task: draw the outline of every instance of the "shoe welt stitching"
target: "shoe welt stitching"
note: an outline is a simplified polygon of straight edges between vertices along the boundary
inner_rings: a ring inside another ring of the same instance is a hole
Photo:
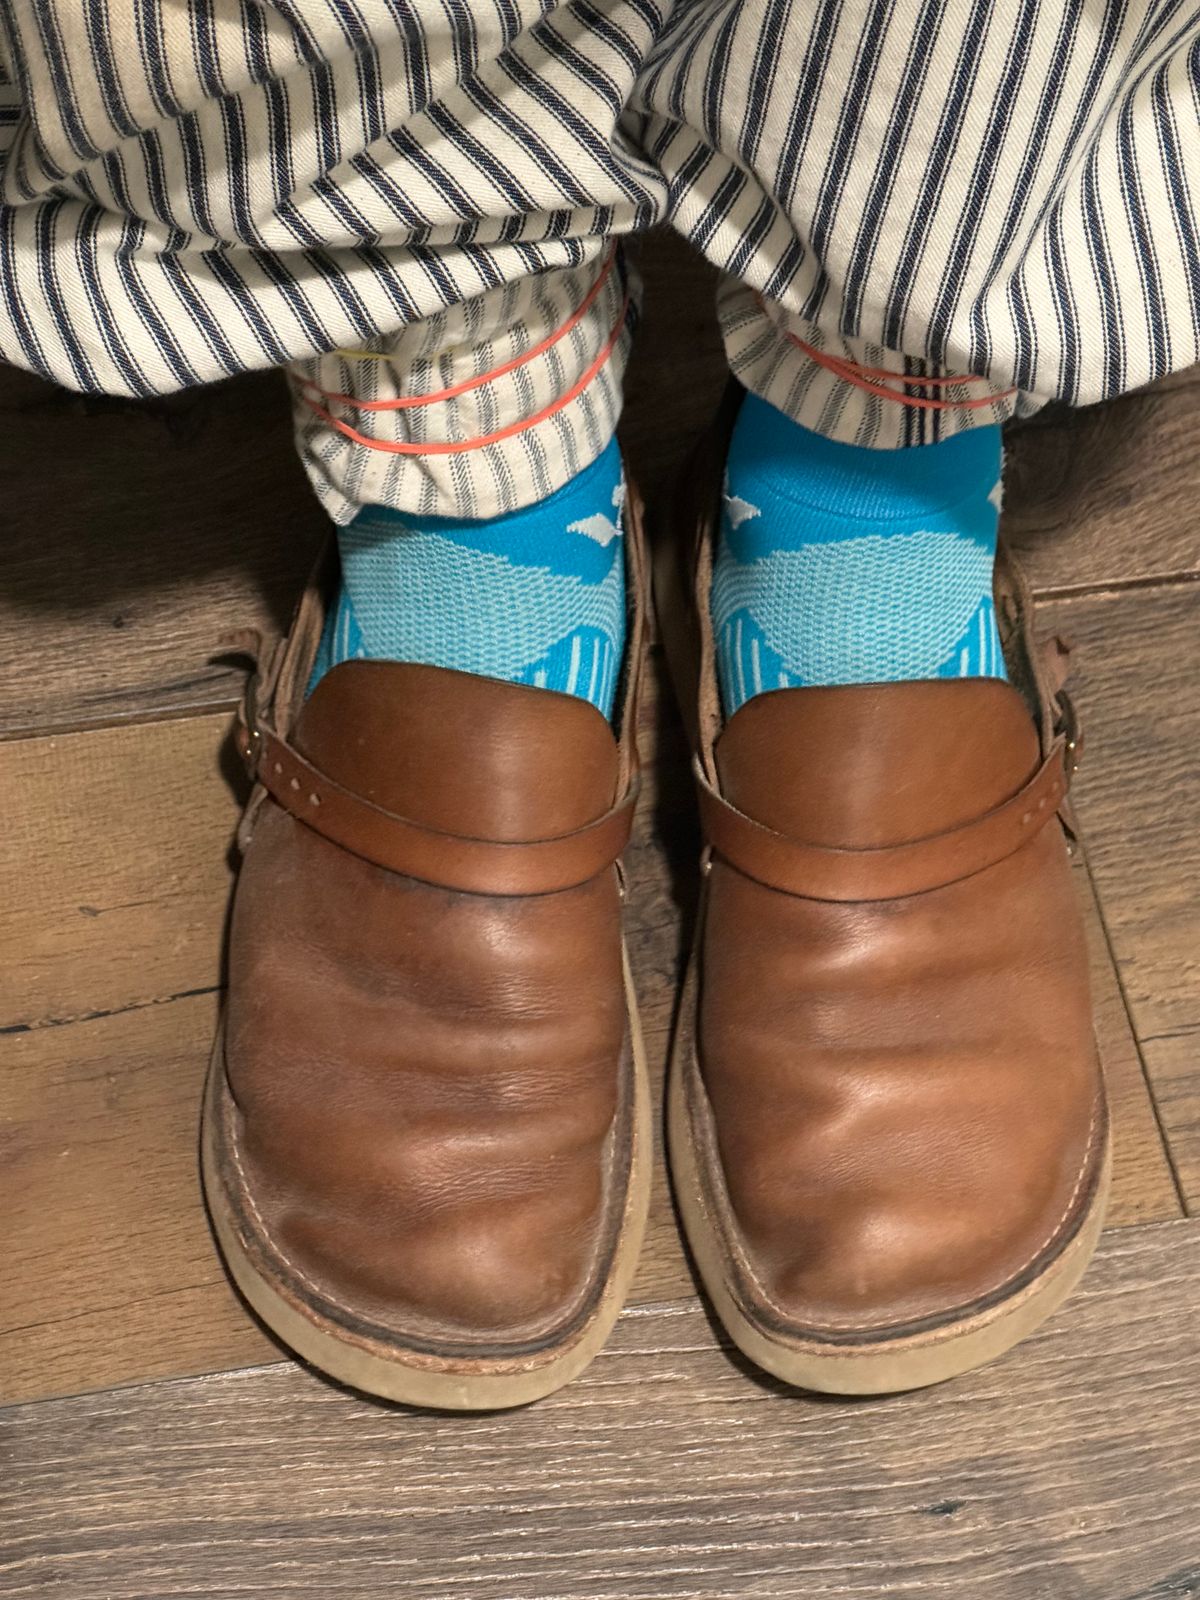
[[[256,1202],[243,1164],[236,1127],[231,1119],[229,1127],[231,1152],[240,1183],[241,1193],[264,1239],[279,1258],[295,1276],[323,1301],[353,1318],[357,1318],[360,1314],[317,1283],[305,1273],[277,1240],[262,1214]]]
[[[1079,1173],[1064,1210],[1044,1240],[1017,1269],[1008,1273],[998,1282],[976,1295],[975,1299],[983,1299],[998,1292],[1008,1283],[1017,1280],[1057,1238],[1072,1210],[1090,1168],[1104,1091],[1102,1085],[1094,1099],[1086,1146]],[[765,1303],[783,1322],[796,1323],[795,1314],[782,1308],[761,1281],[739,1241],[733,1242],[743,1270]],[[864,1331],[861,1319],[829,1319],[818,1321],[804,1319],[803,1329],[817,1332]]]
[[[284,1265],[323,1302],[354,1320],[361,1320],[362,1313],[313,1280],[296,1262],[278,1240],[255,1201],[247,1173],[243,1164],[236,1123],[230,1118],[229,1138],[232,1157],[239,1180],[241,1193],[258,1227],[263,1239]],[[616,1142],[610,1131],[603,1169],[604,1189],[609,1189],[616,1161]]]

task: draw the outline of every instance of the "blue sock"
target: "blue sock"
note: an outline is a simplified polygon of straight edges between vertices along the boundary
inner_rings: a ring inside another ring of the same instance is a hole
[[[757,397],[747,396],[736,423],[729,452],[723,520],[710,597],[722,698],[727,716],[754,694],[778,688],[970,676],[1006,677],[993,606],[992,585],[1000,503],[1001,443],[999,427],[985,425],[934,444],[895,450],[876,450],[833,442],[800,426]]]
[[[415,516],[382,507],[368,507],[338,533],[343,581],[318,651],[309,689],[333,666],[351,658],[378,658],[437,666],[560,691],[587,699],[609,717],[623,656],[625,621],[625,583],[622,514],[624,483],[619,449],[615,440],[595,462],[547,499],[522,510],[482,521]]]

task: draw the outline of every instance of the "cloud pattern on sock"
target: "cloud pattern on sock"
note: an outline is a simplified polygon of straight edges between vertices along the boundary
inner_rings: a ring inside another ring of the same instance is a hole
[[[625,488],[615,443],[591,468],[541,504],[485,523],[412,518],[383,508],[369,508],[339,533],[344,585],[322,641],[313,683],[331,666],[347,659],[376,658],[427,664],[565,692],[585,698],[610,715],[623,656],[625,609],[623,514]]]
[[[737,703],[766,688],[878,681],[884,656],[890,677],[897,680],[950,676],[1005,675],[996,644],[991,584],[994,557],[990,549],[950,533],[922,529],[886,537],[872,534],[833,543],[778,550],[744,565],[735,558],[736,534],[728,517],[713,583],[713,621],[730,681],[723,689]],[[796,597],[803,595],[804,623],[797,626]],[[936,608],[926,604],[931,593],[939,596]]]
[[[819,439],[751,396],[744,406],[731,448],[711,597],[721,694],[728,715],[755,694],[780,688],[973,676],[1006,676],[991,593],[999,502],[999,435],[897,452],[869,452]]]

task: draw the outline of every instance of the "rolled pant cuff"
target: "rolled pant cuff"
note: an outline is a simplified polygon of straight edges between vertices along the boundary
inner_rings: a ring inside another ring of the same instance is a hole
[[[814,323],[796,317],[733,280],[724,281],[719,296],[719,314],[730,369],[744,387],[807,428],[831,439],[868,448],[893,449],[933,442],[974,427],[998,423],[1038,410],[1043,401],[1014,389],[997,388],[986,378],[967,377],[924,361],[913,360],[866,341],[830,336]]]
[[[291,365],[298,444],[313,486],[335,523],[346,524],[366,505],[384,505],[414,514],[478,519],[496,516],[537,502],[564,485],[602,453],[615,433],[636,312],[637,288],[619,251],[609,247],[584,266],[553,271],[504,285],[405,328],[367,351],[341,351]]]

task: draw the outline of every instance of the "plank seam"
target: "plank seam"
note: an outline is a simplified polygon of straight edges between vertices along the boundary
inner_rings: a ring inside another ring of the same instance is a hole
[[[0,1037],[19,1036],[57,1027],[74,1025],[121,1015],[175,1002],[184,999],[219,993],[224,986],[220,984],[210,984],[112,1008],[90,1011],[71,1016],[57,1017],[0,1025]]]
[[[1082,852],[1084,869],[1087,873],[1095,901],[1098,919],[1123,1010],[1127,1021],[1167,1165],[1183,1219],[1191,1218],[1192,1214],[1174,1152],[1171,1145],[1155,1084],[1149,1071],[1142,1047],[1142,1041],[1128,996],[1124,974],[1117,955],[1099,886],[1093,873],[1085,846]]]

